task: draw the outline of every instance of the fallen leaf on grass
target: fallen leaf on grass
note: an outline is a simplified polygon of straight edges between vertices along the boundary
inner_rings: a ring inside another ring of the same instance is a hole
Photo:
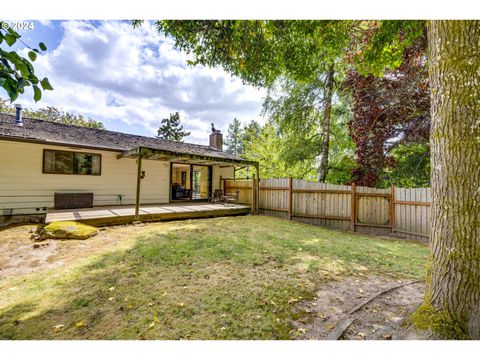
[[[86,325],[84,321],[85,320],[80,320],[76,323],[76,327],[79,328],[84,328]]]
[[[109,290],[111,292],[115,290],[115,287],[110,287]]]
[[[149,325],[149,329],[154,327],[155,325],[155,323],[159,323],[161,321],[159,320],[157,315],[154,315],[153,320]]]
[[[61,331],[64,328],[64,324],[59,324],[54,326],[53,327],[54,331],[57,332]]]
[[[365,339],[367,335],[364,333],[361,332],[357,333],[357,335],[360,339],[364,340]]]
[[[112,301],[116,298],[113,297],[111,297],[107,300],[111,302]]]

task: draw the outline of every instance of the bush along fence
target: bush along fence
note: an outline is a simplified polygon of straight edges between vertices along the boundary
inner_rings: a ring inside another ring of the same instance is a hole
[[[404,238],[428,242],[429,238],[430,210],[431,197],[429,188],[421,188],[411,189],[394,187],[387,189],[382,189],[351,185],[335,185],[288,178],[262,179],[257,186],[255,179],[221,179],[223,189],[229,194],[239,190],[239,202],[249,205],[260,213],[342,230],[346,230],[375,235],[391,235]]]

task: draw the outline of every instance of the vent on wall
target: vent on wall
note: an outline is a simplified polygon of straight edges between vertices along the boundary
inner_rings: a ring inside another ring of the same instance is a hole
[[[3,216],[11,216],[13,213],[13,209],[11,208],[4,208],[3,211]]]
[[[93,193],[54,193],[54,203],[55,209],[64,209],[85,208],[89,208],[93,207]]]

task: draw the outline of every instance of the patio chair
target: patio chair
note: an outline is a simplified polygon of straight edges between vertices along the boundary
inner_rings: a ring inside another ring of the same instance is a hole
[[[223,195],[223,190],[219,189],[215,189],[212,196],[208,199],[213,203],[218,203],[222,201]]]
[[[234,204],[235,207],[238,207],[239,193],[241,192],[238,190],[234,192],[236,193],[231,193],[225,194],[227,195],[223,197],[224,199],[224,205],[227,206],[229,202],[230,203]]]

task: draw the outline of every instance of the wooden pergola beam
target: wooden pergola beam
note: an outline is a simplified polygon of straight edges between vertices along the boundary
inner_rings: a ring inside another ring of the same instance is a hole
[[[171,161],[184,161],[189,162],[193,161],[200,162],[210,162],[214,164],[248,165],[252,165],[258,168],[258,162],[254,161],[238,159],[234,159],[196,154],[191,154],[166,150],[155,149],[146,147],[140,147],[131,149],[117,155],[117,159],[126,158],[136,158],[140,150],[142,153],[142,158],[148,160],[159,160],[159,158],[163,156],[162,160],[167,159]]]

